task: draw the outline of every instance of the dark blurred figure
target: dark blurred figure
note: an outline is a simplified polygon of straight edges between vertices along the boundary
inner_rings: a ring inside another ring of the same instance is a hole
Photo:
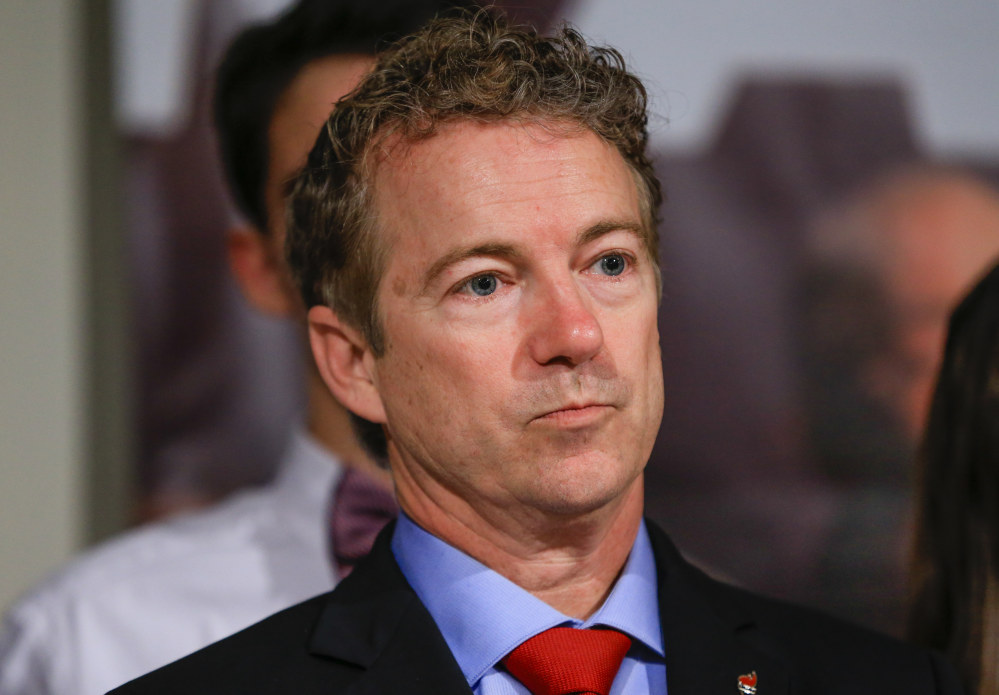
[[[354,438],[346,411],[323,385],[311,360],[294,378],[308,387],[307,421],[283,433],[288,443],[272,483],[237,495],[216,506],[132,531],[93,549],[43,583],[9,610],[0,632],[0,692],[4,695],[84,695],[99,693],[245,627],[271,613],[332,587],[371,546],[365,516],[383,524],[394,509],[389,475],[365,455]],[[373,53],[384,39],[406,34],[453,3],[448,0],[385,0],[369,10],[350,2],[303,0],[277,19],[247,29],[231,44],[217,73],[216,116],[221,152],[235,199],[247,222],[229,233],[230,262],[248,304],[262,314],[281,317],[302,331],[304,309],[289,281],[283,255],[285,186],[301,167],[332,107],[373,64]],[[260,372],[284,366],[280,355],[258,355],[252,367]],[[217,352],[207,352],[191,371],[222,369]],[[195,409],[187,433],[208,431],[212,422],[199,423]],[[238,409],[227,416],[239,420]],[[196,255],[184,259],[197,265]]]
[[[828,610],[895,632],[903,624],[905,560],[908,532],[911,463],[928,409],[933,380],[940,361],[948,313],[999,252],[999,196],[986,182],[966,171],[945,166],[913,164],[885,172],[823,212],[809,230],[799,305],[804,401],[807,405],[809,445],[816,465],[838,500],[819,563],[818,592]]]
[[[983,181],[956,169],[913,165],[924,160],[912,127],[906,92],[892,79],[758,76],[745,79],[734,92],[714,143],[702,155],[658,157],[658,166],[667,194],[661,243],[664,293],[660,315],[667,407],[647,474],[647,509],[695,558],[746,586],[896,634],[903,632],[905,544],[898,542],[911,500],[910,463],[941,347],[947,312],[999,248],[999,203]]]
[[[889,80],[748,76],[735,89],[715,140],[705,153],[690,157],[662,156],[658,163],[667,195],[661,239],[664,294],[660,316],[667,407],[647,475],[647,510],[694,556],[748,587],[881,627],[864,605],[845,611],[822,580],[823,566],[842,505],[842,494],[816,462],[807,434],[809,405],[801,388],[798,306],[809,221],[862,182],[919,156],[903,88]],[[868,538],[872,529],[866,520],[851,540]],[[871,564],[866,557],[852,557],[855,570]]]
[[[233,283],[225,231],[235,220],[259,226],[261,215],[247,211],[246,198],[257,196],[255,189],[237,194],[238,216],[233,215],[223,170],[217,152],[211,109],[216,64],[239,19],[253,13],[248,8],[280,5],[280,0],[215,0],[203,3],[161,3],[191,17],[193,40],[186,54],[185,106],[176,128],[128,135],[125,202],[131,254],[136,358],[137,481],[140,493],[135,516],[143,522],[215,502],[236,490],[269,482],[288,447],[288,432],[298,423],[313,394],[302,377],[312,358],[304,359],[298,325],[257,311],[244,300],[245,283]],[[396,34],[429,6],[444,4],[475,4],[473,0],[435,3],[422,0],[317,0],[305,3],[313,7],[312,33],[289,50],[291,60],[303,60],[323,42],[330,16],[351,12]],[[241,167],[237,186],[257,186],[264,152],[252,136],[232,159]],[[508,0],[516,17],[542,26],[558,15],[561,0],[538,0],[527,3]],[[260,81],[280,86],[295,76],[282,58],[256,71]],[[259,106],[263,119],[274,105],[265,85],[239,104],[244,117]],[[343,50],[370,53],[370,44],[360,39]]]
[[[957,667],[969,695],[999,694],[999,265],[979,283],[953,313],[920,456],[919,495],[912,571],[913,595],[909,618],[909,637],[916,642],[945,652]]]
[[[914,165],[885,173],[859,189],[847,203],[823,214],[811,232],[809,253],[813,263],[806,285],[838,278],[838,286],[821,293],[827,305],[813,307],[812,322],[827,321],[810,331],[829,346],[825,356],[847,355],[859,362],[858,382],[871,399],[883,407],[888,422],[911,447],[920,439],[942,350],[948,313],[999,251],[999,193],[980,177],[958,168],[929,165]],[[851,328],[849,315],[825,316],[826,310],[841,311],[839,296],[860,320]],[[857,470],[844,467],[842,455],[832,473],[840,478],[858,474]],[[834,451],[837,443],[827,438],[817,448],[821,451]],[[904,467],[893,475],[905,475]]]

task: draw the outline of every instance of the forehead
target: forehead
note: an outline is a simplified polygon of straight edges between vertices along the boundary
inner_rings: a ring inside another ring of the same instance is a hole
[[[373,165],[374,198],[380,236],[394,246],[405,241],[406,248],[429,250],[460,241],[488,241],[507,242],[521,238],[572,236],[588,226],[612,220],[640,224],[637,184],[619,152],[587,129],[560,124],[486,123],[460,122],[449,124],[429,138],[415,142],[389,142],[379,153]]]

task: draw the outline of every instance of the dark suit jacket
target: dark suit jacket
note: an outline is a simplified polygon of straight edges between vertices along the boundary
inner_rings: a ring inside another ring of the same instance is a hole
[[[304,695],[317,694],[382,695],[400,693],[411,695],[467,695],[471,692],[434,621],[399,571],[389,545],[391,527],[382,533],[370,557],[334,590],[276,614],[247,629],[113,691],[113,695]],[[659,575],[659,598],[670,695],[713,694],[738,695],[737,677],[756,671],[758,695],[860,695],[960,693],[953,671],[936,655],[807,610],[762,598],[718,582],[686,563],[664,533],[648,523]]]

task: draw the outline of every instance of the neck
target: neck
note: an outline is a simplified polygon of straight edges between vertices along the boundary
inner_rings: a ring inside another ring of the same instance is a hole
[[[388,489],[392,489],[392,480],[388,471],[374,462],[367,454],[355,436],[348,412],[332,395],[324,383],[313,364],[309,369],[308,391],[307,428],[314,439],[333,454],[346,466],[361,470]]]
[[[516,505],[507,505],[491,514],[480,505],[473,506],[455,498],[454,505],[441,505],[439,500],[418,493],[407,469],[393,469],[400,507],[424,529],[474,558],[569,617],[584,620],[594,613],[607,598],[628,557],[641,523],[643,499],[643,479],[638,476],[623,493],[598,509],[577,514],[516,510]]]

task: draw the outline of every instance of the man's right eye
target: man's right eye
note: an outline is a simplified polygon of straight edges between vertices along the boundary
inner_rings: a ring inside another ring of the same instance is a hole
[[[472,293],[478,296],[488,296],[495,292],[498,287],[498,280],[495,275],[487,274],[482,274],[474,277],[468,280],[462,289]]]

